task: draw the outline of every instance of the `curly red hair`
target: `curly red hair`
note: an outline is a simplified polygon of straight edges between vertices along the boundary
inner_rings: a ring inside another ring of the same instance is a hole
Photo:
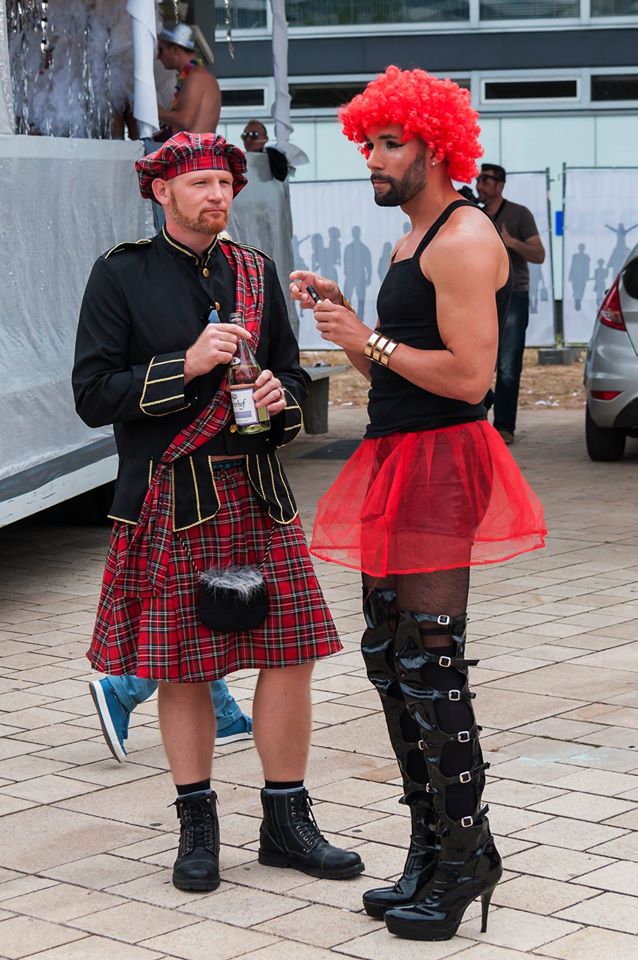
[[[439,79],[421,69],[403,70],[392,64],[385,72],[369,83],[365,90],[338,111],[344,134],[352,141],[359,144],[365,156],[370,155],[364,144],[370,130],[375,127],[396,124],[403,128],[403,140],[419,138],[433,151],[437,160],[446,160],[450,179],[468,183],[478,174],[476,161],[484,153],[478,142],[480,131],[477,112],[470,106],[470,93],[448,79]]]

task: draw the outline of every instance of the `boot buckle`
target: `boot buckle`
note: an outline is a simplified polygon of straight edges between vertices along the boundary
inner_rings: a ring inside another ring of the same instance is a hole
[[[466,784],[471,782],[472,776],[470,771],[464,771],[459,776],[459,782],[462,784]]]
[[[457,742],[462,743],[469,743],[471,738],[470,734],[470,730],[460,731],[457,735]]]
[[[461,690],[450,690],[448,693],[448,700],[453,701],[461,701]]]
[[[451,667],[452,663],[452,658],[448,656],[440,656],[438,662],[441,667],[447,668]]]
[[[461,826],[464,828],[468,828],[474,826],[474,820],[472,816],[466,816],[461,818]]]
[[[451,623],[451,619],[449,615],[438,615],[436,621],[438,625],[447,626]]]

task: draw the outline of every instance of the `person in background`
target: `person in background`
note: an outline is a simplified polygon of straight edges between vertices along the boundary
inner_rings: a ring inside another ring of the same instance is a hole
[[[289,166],[285,154],[273,147],[266,146],[269,140],[267,130],[264,124],[256,119],[252,119],[246,125],[241,135],[244,150],[248,153],[266,153],[268,157],[271,173],[274,179],[284,182],[289,172]]]
[[[158,39],[157,57],[166,69],[178,72],[173,102],[169,110],[159,108],[159,121],[166,130],[158,139],[165,140],[167,131],[170,136],[179,131],[187,131],[195,133],[215,132],[218,125],[221,106],[221,91],[216,77],[209,72],[202,59],[196,56],[196,46],[192,30],[186,23],[166,24]]]
[[[127,758],[125,742],[128,737],[130,717],[136,707],[150,698],[159,687],[156,681],[129,675],[105,677],[90,681],[89,688],[100,723],[105,741],[114,758],[119,762],[124,762]],[[242,712],[223,679],[211,682],[210,686],[216,722],[216,744],[220,746],[252,738],[252,720]]]
[[[514,443],[515,437],[517,407],[527,328],[529,320],[529,274],[528,263],[543,264],[545,257],[545,251],[532,213],[524,206],[505,199],[503,193],[506,180],[506,171],[502,166],[484,162],[476,182],[478,196],[484,210],[496,225],[509,252],[513,268],[514,283],[505,325],[500,334],[498,351],[496,384],[494,392],[494,426],[507,445]]]

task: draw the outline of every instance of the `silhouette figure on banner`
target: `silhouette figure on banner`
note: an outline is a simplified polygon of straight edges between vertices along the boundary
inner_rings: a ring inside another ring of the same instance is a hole
[[[371,250],[361,241],[361,226],[355,225],[351,229],[352,241],[345,247],[344,256],[344,295],[349,301],[354,290],[358,301],[357,313],[362,319],[365,315],[365,304],[366,288],[370,285],[372,272]]]
[[[332,263],[336,267],[341,265],[341,231],[335,226],[328,228],[328,249]]]
[[[325,246],[321,233],[316,233],[311,236],[312,259],[311,268],[313,272],[320,273],[325,277],[338,283],[339,281],[334,260],[334,250],[331,251],[329,246]]]
[[[590,257],[585,251],[585,244],[581,243],[578,246],[578,252],[573,254],[572,260],[569,271],[568,279],[572,286],[574,302],[576,311],[580,311],[582,300],[587,282],[589,280],[590,266]]]
[[[538,301],[546,302],[549,298],[549,294],[546,286],[541,265],[533,263],[528,263],[530,284],[529,292],[530,314],[538,314]]]
[[[616,244],[609,258],[607,266],[612,273],[613,278],[620,270],[630,251],[626,243],[626,235],[638,227],[638,223],[626,228],[621,221],[616,228],[606,224],[605,227],[616,234]]]
[[[311,260],[311,270],[337,282],[338,278],[335,266],[332,259],[332,255],[330,249],[324,245],[323,236],[318,233],[314,233],[311,238],[312,259]]]
[[[295,270],[303,270],[308,271],[308,266],[303,255],[300,250],[301,244],[311,237],[307,235],[299,240],[294,233],[291,239],[292,246],[293,262]]]
[[[392,250],[392,244],[389,242],[385,242],[383,246],[381,254],[378,262],[377,271],[380,282],[382,282],[390,266],[390,258]]]
[[[593,281],[597,307],[599,307],[604,297],[607,286],[607,278],[609,271],[608,265],[606,266],[603,258],[599,258],[594,272]]]

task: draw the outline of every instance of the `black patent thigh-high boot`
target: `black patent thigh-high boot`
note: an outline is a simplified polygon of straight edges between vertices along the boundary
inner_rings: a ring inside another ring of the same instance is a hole
[[[375,589],[366,592],[363,608],[367,626],[362,638],[362,652],[369,679],[379,693],[386,721],[389,737],[402,775],[404,794],[400,801],[410,806],[411,826],[410,844],[402,875],[394,885],[368,890],[363,896],[363,904],[368,915],[380,919],[388,908],[410,904],[433,875],[436,858],[435,814],[432,797],[427,791],[427,768],[418,744],[420,738],[419,727],[408,712],[397,679],[395,661],[395,635],[398,618],[395,590]]]
[[[400,612],[397,633],[397,664],[399,680],[406,704],[421,731],[421,747],[427,767],[430,787],[438,820],[440,845],[435,872],[415,903],[387,911],[385,917],[387,929],[399,937],[417,940],[447,940],[454,936],[470,903],[480,897],[482,901],[482,933],[486,929],[488,911],[492,893],[502,874],[501,860],[490,831],[486,806],[480,805],[488,765],[483,760],[471,701],[474,696],[468,687],[468,668],[478,662],[464,659],[466,617]],[[428,636],[440,640],[443,633],[450,642],[447,647],[428,646]]]

